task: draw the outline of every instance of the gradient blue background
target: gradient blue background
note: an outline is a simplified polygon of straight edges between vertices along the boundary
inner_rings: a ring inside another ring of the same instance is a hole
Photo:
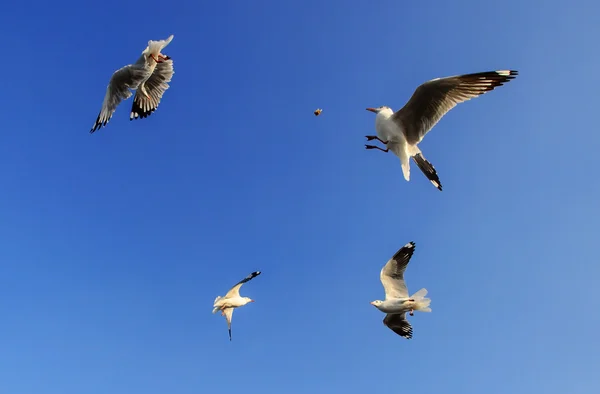
[[[600,7],[597,1],[451,1],[324,1],[128,2],[34,2],[4,5],[0,18],[3,63],[0,156],[0,388],[1,394],[328,393],[597,393],[600,387],[598,248],[599,237],[598,114]],[[436,77],[506,68],[519,69],[520,77],[493,92],[454,108],[420,145],[439,173],[445,190],[439,193],[413,165],[411,182],[405,182],[396,157],[364,149],[365,135],[374,133],[374,115],[364,108],[386,104],[398,110],[420,83]],[[176,35],[165,52],[173,58],[176,72],[159,110],[146,120],[128,121],[131,99],[120,106],[108,126],[90,136],[112,71],[137,59],[149,39],[160,39]],[[405,341],[382,325],[383,314],[368,303],[384,296],[378,276],[382,266],[399,247],[412,239],[418,247],[406,273],[410,292],[428,287],[434,313],[413,316],[414,339]],[[258,302],[235,311],[231,344],[223,317],[210,314],[214,298],[255,269],[264,272],[241,291]],[[317,106],[325,109],[319,118],[311,113]]]

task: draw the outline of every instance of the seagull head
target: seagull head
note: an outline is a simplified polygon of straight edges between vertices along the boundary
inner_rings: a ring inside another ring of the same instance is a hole
[[[247,303],[255,302],[255,300],[252,300],[252,299],[248,297],[244,297],[244,299],[246,302]]]
[[[393,114],[393,110],[390,107],[386,106],[379,106],[381,107],[374,108],[370,107],[365,109],[368,111],[375,112],[373,113],[380,114],[384,114],[389,115]]]
[[[379,300],[374,300],[376,301],[372,301],[370,304],[376,307],[378,307],[382,305],[383,303],[383,301]]]

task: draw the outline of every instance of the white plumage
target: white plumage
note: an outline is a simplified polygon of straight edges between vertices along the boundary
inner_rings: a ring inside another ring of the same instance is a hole
[[[410,99],[403,108],[395,112],[388,106],[366,109],[377,114],[375,124],[377,136],[366,136],[368,141],[377,140],[386,145],[386,150],[374,145],[366,145],[366,149],[377,149],[385,152],[392,151],[400,160],[405,181],[410,181],[410,157],[414,160],[416,164],[436,188],[442,190],[441,182],[433,165],[426,160],[418,146],[424,137],[437,123],[444,115],[458,104],[483,94],[515,78],[518,72],[511,70],[494,71],[461,75],[434,79],[424,83],[417,88]]]
[[[145,118],[156,110],[164,93],[169,87],[168,83],[174,74],[173,61],[160,52],[170,43],[174,36],[172,35],[165,40],[156,41],[150,40],[141,55],[135,63],[122,67],[113,74],[107,88],[101,110],[90,132],[94,132],[107,124],[112,117],[117,107],[121,102],[132,96],[131,90],[137,90],[130,115],[130,119]]]
[[[385,301],[377,300],[370,303],[387,315],[382,322],[393,331],[399,335],[408,339],[412,338],[412,327],[405,317],[407,311],[412,316],[414,310],[425,312],[432,312],[429,306],[431,302],[430,298],[425,298],[427,291],[425,287],[409,297],[408,289],[404,280],[404,272],[415,250],[415,242],[409,242],[397,251],[395,255],[385,264],[380,273],[380,279],[385,291]]]
[[[233,311],[235,308],[243,306],[254,301],[248,297],[241,297],[239,291],[242,285],[262,273],[259,271],[254,271],[231,288],[225,296],[217,296],[214,301],[212,313],[215,313],[220,310],[222,315],[226,318],[228,326],[229,336],[231,342],[231,323]]]

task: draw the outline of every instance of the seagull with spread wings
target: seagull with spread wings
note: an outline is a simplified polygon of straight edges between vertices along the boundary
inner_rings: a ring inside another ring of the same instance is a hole
[[[436,188],[442,191],[442,186],[436,171],[432,164],[426,160],[417,145],[421,142],[424,137],[437,123],[443,116],[458,104],[479,96],[508,82],[517,76],[519,72],[512,70],[500,70],[433,79],[424,83],[417,88],[410,99],[403,108],[395,112],[389,107],[367,108],[367,110],[376,113],[375,125],[377,136],[366,136],[368,141],[377,140],[386,145],[386,149],[373,145],[366,145],[366,149],[376,149],[386,152],[391,151],[400,158],[403,174],[406,181],[410,180],[410,157],[414,160],[416,164]]]
[[[172,35],[165,40],[154,41],[150,40],[147,47],[135,63],[122,67],[113,74],[107,88],[101,110],[90,132],[94,132],[107,124],[112,117],[117,107],[121,102],[132,96],[130,89],[136,91],[130,115],[130,120],[147,117],[156,110],[164,93],[169,87],[168,82],[170,82],[174,73],[173,62],[169,56],[165,56],[161,52],[171,41],[174,36]]]
[[[395,255],[390,259],[382,269],[380,273],[380,279],[383,285],[385,292],[385,301],[377,300],[370,303],[386,314],[383,323],[389,328],[397,334],[411,340],[413,331],[411,325],[406,319],[406,311],[412,316],[414,311],[431,312],[429,306],[431,302],[430,298],[425,298],[428,291],[424,288],[409,296],[408,290],[404,278],[404,272],[414,252],[415,246],[415,242],[409,242],[397,251]]]
[[[222,315],[226,317],[229,333],[229,338],[231,342],[231,322],[234,309],[255,301],[247,297],[241,297],[239,291],[242,285],[257,276],[261,274],[260,270],[252,273],[233,286],[224,297],[218,296],[215,299],[212,312],[213,314],[220,310]]]

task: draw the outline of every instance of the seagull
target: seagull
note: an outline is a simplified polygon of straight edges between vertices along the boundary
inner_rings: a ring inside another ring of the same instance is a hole
[[[366,109],[377,114],[375,124],[377,136],[366,136],[368,141],[377,140],[386,145],[386,149],[371,145],[365,145],[366,149],[376,149],[386,152],[390,150],[400,158],[403,174],[406,181],[410,180],[410,168],[409,157],[413,159],[416,164],[436,188],[441,191],[442,186],[434,166],[426,160],[417,145],[421,142],[424,137],[437,123],[443,116],[458,104],[483,94],[517,77],[519,71],[509,70],[493,71],[438,78],[425,82],[417,88],[410,99],[403,108],[395,112],[390,107],[384,106]]]
[[[169,56],[165,56],[161,52],[172,40],[174,36],[170,35],[166,40],[150,41],[138,60],[133,64],[122,67],[113,74],[107,88],[101,110],[90,132],[94,132],[107,124],[120,103],[132,96],[131,89],[136,91],[130,115],[130,120],[147,117],[156,110],[164,93],[169,87],[168,83],[174,74],[173,62]]]
[[[234,308],[240,307],[255,301],[247,297],[240,297],[239,291],[242,285],[262,273],[259,270],[250,274],[232,287],[224,297],[218,296],[215,299],[212,312],[213,314],[220,310],[222,316],[225,316],[227,321],[230,341],[231,341],[231,321]]]
[[[413,316],[415,310],[426,312],[432,312],[429,306],[431,302],[430,298],[425,298],[427,291],[424,287],[410,297],[404,279],[404,272],[414,252],[415,247],[415,243],[411,241],[398,250],[394,256],[385,264],[380,273],[380,279],[383,285],[385,292],[385,301],[377,300],[371,302],[375,307],[386,314],[383,323],[389,328],[397,334],[411,340],[413,332],[412,327],[406,319],[406,312]]]

